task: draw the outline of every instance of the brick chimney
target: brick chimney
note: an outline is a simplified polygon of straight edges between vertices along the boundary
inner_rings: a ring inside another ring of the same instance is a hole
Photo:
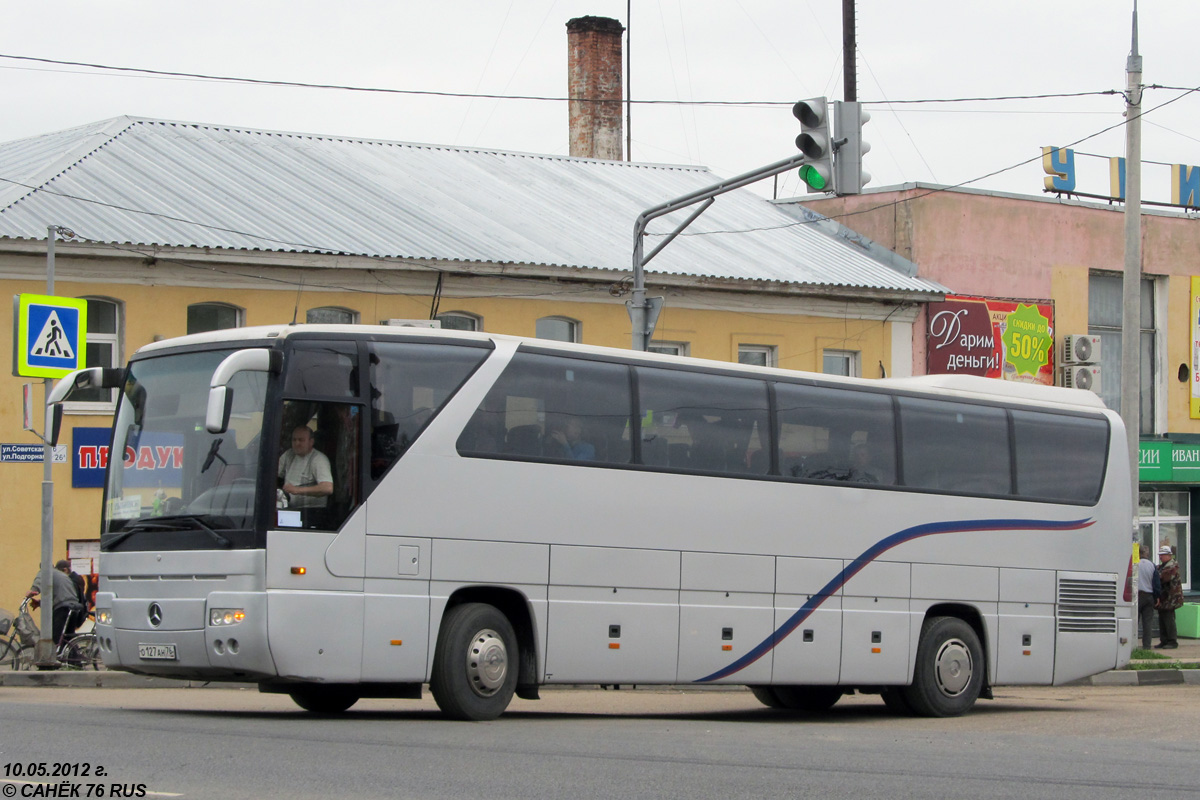
[[[591,16],[568,20],[568,98],[582,98],[569,100],[570,156],[615,160],[622,159],[622,35],[625,28],[615,19]]]

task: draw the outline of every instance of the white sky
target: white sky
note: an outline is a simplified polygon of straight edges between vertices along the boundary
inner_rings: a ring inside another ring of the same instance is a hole
[[[199,4],[173,0],[0,0],[5,22],[0,33],[0,54],[195,73],[392,89],[563,97],[566,93],[566,21],[578,15],[610,16],[626,22],[626,0],[391,0],[286,0],[209,0]],[[22,138],[125,114],[279,130],[560,154],[567,151],[566,102],[440,98],[138,77],[0,58],[0,142]],[[1123,90],[1133,0],[858,0],[858,95],[863,102]],[[791,102],[820,94],[842,99],[841,0],[632,0],[633,99]],[[875,187],[914,181],[956,185],[1031,159],[1029,164],[969,185],[979,188],[1038,195],[1042,192],[1041,145],[1066,145],[1122,122],[1123,99],[1116,96],[933,105],[868,105],[873,118],[863,136],[873,146],[864,163]],[[636,161],[707,165],[724,178],[792,155],[798,126],[787,104],[765,108],[673,106],[634,106],[633,154]],[[1200,87],[1196,59],[1200,6],[1195,0],[1141,0],[1140,43],[1146,84]],[[1200,165],[1199,91],[1147,115],[1143,127],[1143,160]],[[1077,157],[1080,190],[1103,194],[1108,190],[1107,161]],[[1124,131],[1118,128],[1075,146],[1078,154],[1124,155]],[[1149,163],[1144,176],[1144,199],[1166,201],[1171,193],[1168,167]],[[1145,110],[1177,98],[1181,91],[1147,91]],[[799,179],[781,175],[780,197],[796,194]],[[770,195],[770,180],[756,189]]]

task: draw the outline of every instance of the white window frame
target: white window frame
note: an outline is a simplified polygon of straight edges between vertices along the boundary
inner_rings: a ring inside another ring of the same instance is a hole
[[[651,340],[647,347],[647,351],[657,353],[682,357],[686,357],[690,355],[690,342]]]
[[[189,304],[188,311],[196,307],[212,307],[233,310],[235,319],[233,328],[239,328],[245,326],[245,309],[229,303],[214,301],[203,301],[201,302]],[[209,332],[207,331],[196,331],[196,333]]]
[[[98,363],[94,364],[84,362],[85,367],[95,367],[118,368],[124,365],[123,351],[124,327],[124,303],[116,298],[101,296],[81,296],[90,303],[95,302],[110,304],[114,307],[115,325],[115,332],[99,332],[88,330],[86,336],[87,343],[92,344],[106,343],[112,345],[110,363],[102,364]],[[109,389],[109,393],[113,399],[109,401],[84,401],[64,402],[63,407],[64,414],[91,415],[112,415],[116,408],[116,389]]]
[[[442,327],[446,328],[444,321],[448,318],[456,318],[470,320],[472,327],[468,328],[449,328],[453,330],[483,331],[482,318],[478,315],[461,311],[448,311],[450,312],[440,313],[434,318],[443,323]]]
[[[1150,527],[1151,562],[1159,563],[1157,552],[1162,543],[1160,533],[1160,524],[1183,525],[1182,542],[1176,541],[1171,543],[1176,546],[1182,573],[1186,579],[1182,583],[1183,589],[1188,592],[1193,584],[1189,561],[1191,556],[1189,550],[1192,543],[1191,530],[1191,494],[1185,485],[1177,488],[1143,489],[1139,494],[1138,523],[1139,541],[1143,540],[1142,529],[1145,525]],[[1182,494],[1187,500],[1188,507],[1183,514],[1161,513],[1161,504],[1160,499],[1162,494]],[[1148,510],[1144,504],[1147,496],[1153,497],[1153,507]]]
[[[551,341],[566,341],[574,343],[582,343],[582,323],[578,320],[564,316],[552,315],[544,317],[538,319],[535,324],[535,336]],[[553,321],[565,323],[570,326],[571,334],[572,338],[566,340],[560,339],[553,339],[546,337],[536,335],[536,323],[540,323],[544,321]]]
[[[822,366],[821,370],[823,374],[845,375],[849,377],[861,377],[861,353],[857,351],[834,349],[825,349],[822,353]],[[841,372],[831,373],[825,369],[825,358],[836,358],[846,365],[846,373]]]
[[[356,324],[360,321],[360,316],[359,312],[345,307],[335,306],[323,306],[311,308],[306,310],[306,324]],[[349,316],[350,322],[324,323],[309,323],[309,315],[319,311],[335,311]]]
[[[738,344],[738,363],[747,363],[758,366],[764,366],[773,368],[778,366],[778,348],[773,345]],[[755,362],[746,362],[742,360],[743,354],[761,354],[765,356],[765,364],[760,365]]]

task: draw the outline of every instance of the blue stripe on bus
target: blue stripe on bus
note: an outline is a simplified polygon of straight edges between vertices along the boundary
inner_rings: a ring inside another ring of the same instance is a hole
[[[739,659],[720,670],[693,682],[702,683],[726,678],[752,664],[769,652],[789,635],[831,596],[870,563],[887,551],[901,544],[930,535],[984,531],[1019,530],[1066,531],[1083,529],[1095,524],[1094,518],[1058,522],[1044,520],[994,519],[986,520],[929,523],[908,528],[882,539],[855,559],[815,594],[778,629]]]

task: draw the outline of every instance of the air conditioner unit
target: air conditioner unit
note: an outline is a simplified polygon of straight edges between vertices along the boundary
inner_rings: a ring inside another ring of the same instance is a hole
[[[1063,368],[1062,385],[1068,388],[1084,389],[1099,393],[1101,389],[1101,367],[1097,365],[1068,365]]]
[[[441,320],[417,319],[388,319],[380,321],[382,325],[404,327],[433,328],[442,328]]]
[[[1099,362],[1101,358],[1101,337],[1093,335],[1073,335],[1069,334],[1062,337],[1062,350],[1061,363],[1065,365],[1072,364],[1086,364]]]

